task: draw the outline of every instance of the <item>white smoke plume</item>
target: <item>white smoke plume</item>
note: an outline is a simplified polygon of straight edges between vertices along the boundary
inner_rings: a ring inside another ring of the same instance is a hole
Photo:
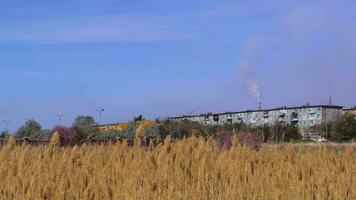
[[[261,90],[257,80],[256,79],[253,75],[253,72],[255,68],[256,67],[263,61],[262,54],[261,53],[263,45],[263,40],[262,36],[252,36],[248,38],[247,38],[245,42],[244,48],[239,60],[240,79],[245,87],[247,88],[249,95],[255,99],[258,104],[260,104],[262,100]]]
[[[257,102],[257,103],[261,103],[262,99],[261,98],[261,93],[260,88],[256,81],[254,80],[249,80],[246,82],[248,87],[249,93]]]

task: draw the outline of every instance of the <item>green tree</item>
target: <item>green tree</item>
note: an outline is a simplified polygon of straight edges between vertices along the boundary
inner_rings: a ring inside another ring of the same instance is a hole
[[[0,135],[0,138],[3,139],[7,138],[9,136],[9,132],[7,131],[2,131]]]
[[[159,137],[159,124],[153,124],[155,125],[147,126],[145,127],[144,132],[144,137],[152,138],[156,138]]]
[[[73,125],[72,125],[75,129],[75,134],[74,139],[78,141],[82,140],[88,137],[88,136],[95,135],[96,131],[97,132],[95,127],[93,126],[97,125],[97,124],[92,116],[77,116],[74,121]]]
[[[97,124],[92,116],[77,116],[74,121],[73,126],[74,127],[88,127],[92,126],[97,125]]]
[[[130,121],[127,125],[126,127],[121,134],[122,136],[123,137],[129,139],[134,139],[136,131],[137,127],[138,129],[139,124],[135,121]]]
[[[20,138],[26,137],[31,138],[43,138],[44,134],[44,133],[41,126],[38,122],[33,119],[31,119],[27,121],[26,120],[25,124],[20,127],[15,133],[15,137]]]
[[[145,120],[146,119],[142,116],[144,115],[140,115],[136,117],[134,117],[134,121],[136,122]]]
[[[170,134],[173,129],[173,127],[177,125],[179,123],[172,120],[167,119],[165,120],[164,120],[159,123],[158,132],[159,135],[158,136],[162,139],[166,138]]]
[[[346,113],[341,116],[333,123],[332,127],[332,131],[330,135],[330,136],[333,140],[342,141],[346,141],[356,137],[356,115],[351,113]]]
[[[267,124],[259,126],[254,127],[246,126],[242,129],[242,131],[247,132],[253,132],[258,134],[261,138],[263,142],[288,142],[292,140],[296,140],[301,138],[298,127],[296,125],[287,123],[276,122],[272,125]]]

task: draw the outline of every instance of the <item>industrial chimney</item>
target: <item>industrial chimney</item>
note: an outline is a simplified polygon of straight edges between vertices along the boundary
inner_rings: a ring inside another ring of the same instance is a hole
[[[263,102],[259,101],[258,109],[261,110],[262,110],[262,103]]]

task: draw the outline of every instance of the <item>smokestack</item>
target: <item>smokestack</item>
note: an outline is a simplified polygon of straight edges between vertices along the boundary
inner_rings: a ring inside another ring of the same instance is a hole
[[[259,102],[258,105],[259,103],[258,108],[260,110],[262,110],[262,102],[260,100]]]
[[[333,84],[329,83],[329,105],[332,105],[332,85]]]

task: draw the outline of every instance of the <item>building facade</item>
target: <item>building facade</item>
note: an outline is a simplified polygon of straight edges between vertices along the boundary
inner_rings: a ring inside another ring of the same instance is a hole
[[[99,131],[124,131],[128,124],[127,122],[123,122],[119,123],[109,124],[95,125],[94,127]],[[154,121],[148,120],[141,120],[143,121],[138,121],[138,124],[144,126],[144,127],[154,125],[155,123]]]
[[[126,128],[127,124],[127,123],[123,122],[125,123],[108,124],[99,125],[93,126],[99,131],[122,131]]]
[[[215,113],[217,114],[210,113],[206,114],[185,116],[175,117],[169,118],[176,121],[187,120],[195,121],[207,125],[222,125],[228,123],[244,123],[253,126],[268,125],[272,125],[277,122],[295,124],[298,126],[302,133],[310,127],[332,121],[336,119],[343,111],[343,106],[325,105],[316,105],[312,106],[308,105],[309,106],[291,107],[281,107],[272,109],[250,110],[235,112]]]

